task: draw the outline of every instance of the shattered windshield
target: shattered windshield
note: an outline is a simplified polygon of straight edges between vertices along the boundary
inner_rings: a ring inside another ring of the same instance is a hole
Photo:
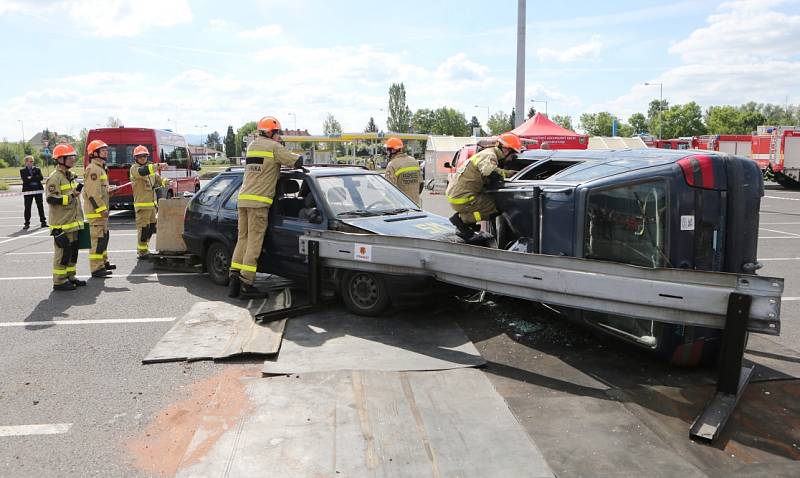
[[[340,217],[373,216],[395,214],[419,210],[415,203],[382,177],[374,174],[364,174],[362,175],[334,176],[318,178],[318,184],[321,192],[334,215]]]

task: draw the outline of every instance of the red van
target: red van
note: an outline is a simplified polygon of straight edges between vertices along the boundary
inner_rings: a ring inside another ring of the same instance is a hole
[[[145,128],[136,128],[121,127],[117,128],[103,128],[90,130],[87,137],[87,145],[93,140],[98,139],[104,141],[109,147],[107,166],[110,185],[123,186],[112,194],[109,201],[112,208],[133,208],[132,189],[130,185],[129,170],[134,161],[132,155],[133,149],[138,145],[143,145],[149,150],[154,163],[166,163],[160,175],[170,180],[167,196],[171,197],[187,192],[196,193],[200,188],[200,180],[184,137],[170,131]],[[84,152],[84,164],[88,166],[88,156]]]

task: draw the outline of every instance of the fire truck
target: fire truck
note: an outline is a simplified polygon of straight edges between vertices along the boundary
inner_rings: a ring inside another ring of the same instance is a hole
[[[662,149],[684,150],[695,149],[699,149],[699,141],[697,137],[679,137],[681,138],[669,139],[657,139],[654,141],[652,146],[647,146]]]
[[[752,135],[720,134],[716,135],[703,135],[698,137],[698,149],[717,151],[729,154],[752,159],[751,143]],[[759,163],[759,166],[762,171],[766,168],[768,162],[765,164]]]
[[[771,173],[777,183],[788,189],[800,189],[800,126],[759,126],[756,133],[752,138],[751,145],[752,157],[767,173]]]

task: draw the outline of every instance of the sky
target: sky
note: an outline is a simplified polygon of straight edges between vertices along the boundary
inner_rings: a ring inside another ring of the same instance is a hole
[[[286,128],[301,128],[319,134],[326,114],[333,114],[346,132],[363,131],[371,115],[380,129],[385,129],[390,84],[404,82],[410,109],[452,107],[486,124],[487,113],[512,110],[515,99],[517,0],[482,1],[458,0],[386,2],[382,1],[242,0],[223,3],[209,0],[0,0],[0,61],[4,66],[0,90],[0,138],[17,141],[45,128],[76,136],[82,128],[104,126],[111,115],[127,126],[165,128],[192,135],[238,126],[266,115],[276,116]],[[583,112],[609,111],[625,121],[634,112],[646,112],[649,101],[659,97],[659,87],[643,83],[663,83],[663,97],[672,104],[695,101],[702,105],[741,104],[749,101],[800,104],[800,0],[686,1],[618,1],[612,2],[526,2],[526,105],[548,113],[572,116],[574,126]]]

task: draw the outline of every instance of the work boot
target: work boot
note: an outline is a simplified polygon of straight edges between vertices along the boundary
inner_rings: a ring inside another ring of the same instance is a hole
[[[458,212],[449,218],[450,222],[458,229],[457,236],[468,242],[474,238],[475,234],[474,230],[467,225],[460,217]]]
[[[42,221],[41,224],[41,228],[48,228],[48,225],[46,221]]]
[[[24,224],[24,225],[22,229],[24,230],[28,230],[30,228],[29,224]]]
[[[87,282],[83,280],[78,279],[74,277],[70,277],[72,278],[69,278],[69,282],[75,286],[78,287],[86,286]]]
[[[91,272],[91,276],[95,278],[105,278],[112,275],[112,272],[104,268]]]
[[[71,291],[76,289],[76,285],[75,285],[71,282],[68,281],[61,284],[56,284],[53,286],[53,290],[60,291]]]
[[[232,274],[229,279],[229,286],[228,297],[233,298],[239,297],[240,293],[241,283],[241,277],[237,274]]]
[[[240,292],[239,297],[242,299],[259,299],[268,297],[267,293],[263,292],[254,286],[249,284],[242,283],[240,288]]]
[[[114,270],[118,267],[116,265],[109,262],[105,262],[104,268],[109,271]]]
[[[152,257],[151,256],[149,252],[147,253],[138,255],[137,258],[137,260],[148,260]]]

